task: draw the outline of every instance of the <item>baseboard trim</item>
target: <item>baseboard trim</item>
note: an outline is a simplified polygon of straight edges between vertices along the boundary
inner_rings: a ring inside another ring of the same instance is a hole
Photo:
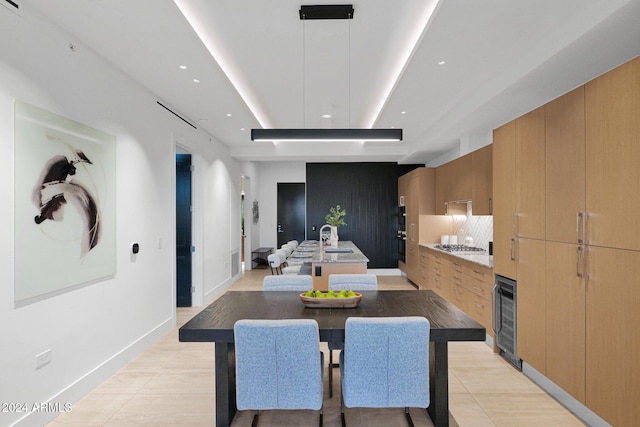
[[[77,402],[144,351],[159,339],[175,328],[175,317],[172,316],[138,339],[66,387],[42,404],[49,408],[65,408],[65,405],[71,404],[71,411],[73,404]],[[27,427],[37,425],[45,425],[53,420],[64,411],[60,412],[46,410],[44,411],[32,411],[9,426],[14,427]]]
[[[566,408],[573,413],[590,427],[611,427],[611,425],[604,420],[549,379],[530,365],[523,361],[522,372],[534,382]]]

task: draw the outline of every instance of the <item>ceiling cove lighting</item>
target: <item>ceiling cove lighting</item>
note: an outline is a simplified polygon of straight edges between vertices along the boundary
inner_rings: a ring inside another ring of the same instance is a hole
[[[251,129],[251,141],[309,141],[314,142],[337,141],[382,141],[391,142],[402,141],[402,129]]]
[[[354,141],[376,141],[393,142],[402,141],[402,129],[334,129],[330,128],[316,129],[251,129],[251,141],[266,141],[272,142],[283,141],[322,142],[339,141],[343,142]],[[353,5],[323,5],[301,6],[299,12],[300,20],[337,19],[353,19],[354,13]],[[325,114],[322,118],[330,118],[330,114]]]

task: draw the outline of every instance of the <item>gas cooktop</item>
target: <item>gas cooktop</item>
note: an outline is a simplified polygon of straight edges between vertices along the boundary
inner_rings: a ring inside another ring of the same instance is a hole
[[[459,244],[454,245],[448,244],[444,245],[438,244],[434,246],[437,249],[449,252],[485,252],[485,250],[481,248],[468,246]]]

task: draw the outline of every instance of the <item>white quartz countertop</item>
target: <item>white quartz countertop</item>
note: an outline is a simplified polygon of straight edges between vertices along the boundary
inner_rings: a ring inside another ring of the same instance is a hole
[[[488,252],[468,251],[470,252],[460,251],[456,251],[452,252],[441,250],[435,247],[437,243],[420,243],[420,246],[455,257],[478,264],[485,267],[493,268],[493,256],[488,254]]]
[[[370,261],[352,241],[338,241],[338,250],[350,250],[353,252],[327,252],[327,249],[331,251],[331,246],[322,246],[321,242],[313,241],[304,241],[296,249],[290,257],[300,261],[312,263],[330,262],[341,263],[366,263]],[[311,249],[314,249],[312,253]]]

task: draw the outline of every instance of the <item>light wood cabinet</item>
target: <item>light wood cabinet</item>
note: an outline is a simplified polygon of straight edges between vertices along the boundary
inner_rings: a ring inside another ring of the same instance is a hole
[[[436,168],[435,173],[435,213],[438,215],[446,215],[446,202],[449,201],[448,198],[451,191],[452,176],[451,173],[451,161]]]
[[[489,145],[471,153],[473,175],[472,186],[472,211],[474,215],[493,215],[493,188],[492,165],[493,146]]]
[[[578,232],[582,225],[582,214],[585,210],[585,118],[584,85],[548,103],[545,108],[546,184],[545,196],[546,218],[546,240],[570,243],[582,243],[579,239]]]
[[[543,374],[546,372],[546,322],[545,303],[546,297],[545,266],[545,241],[541,240],[520,238],[517,242],[517,267],[517,355]]]
[[[640,56],[518,119],[495,130],[493,147],[494,229],[494,265],[496,273],[517,280],[518,355],[609,423],[622,426],[640,425],[640,412],[636,408],[640,395],[640,330],[637,326],[640,316],[637,305],[640,300],[640,225],[636,217],[640,204],[636,191],[640,182]],[[541,139],[545,150],[539,149]]]
[[[598,247],[588,247],[587,259],[586,310],[586,405],[613,426],[640,426],[640,411],[637,406],[640,399],[640,330],[637,325],[640,321],[640,311],[637,306],[640,299],[640,287],[637,282],[640,275],[640,252]]]
[[[588,244],[609,247],[640,250],[640,226],[636,215],[640,210],[640,198],[638,194],[640,181],[640,56],[607,73],[585,84],[586,129],[586,239]]]
[[[419,256],[420,274],[419,281],[417,284],[420,289],[428,289],[428,270],[429,266],[428,259],[427,248],[423,246],[419,246]]]
[[[405,200],[407,197],[407,181],[408,177],[406,176],[409,174],[401,175],[398,179],[398,206],[405,206]]]
[[[515,152],[516,184],[516,211],[514,220],[515,237],[521,237],[539,239],[545,239],[544,227],[545,223],[545,118],[543,106],[516,119]]]
[[[546,376],[582,403],[586,404],[585,395],[585,310],[584,247],[579,245],[546,241],[546,276],[547,280],[546,293]]]
[[[428,271],[427,276],[428,288],[435,291],[441,296],[451,302],[485,327],[489,335],[494,336],[491,327],[492,313],[491,296],[494,275],[492,269],[460,258],[452,255],[448,255],[433,249],[424,248],[427,256]]]
[[[492,169],[493,180],[493,236],[494,270],[495,274],[516,280],[515,241],[513,223],[514,215],[516,211],[515,160],[515,121],[512,121],[493,131],[493,165]]]
[[[399,182],[399,188],[406,183],[406,195],[404,199],[406,210],[406,257],[404,265],[404,272],[411,281],[419,285],[421,281],[420,254],[419,248],[420,238],[420,215],[433,215],[435,212],[434,200],[435,186],[435,170],[432,168],[418,168],[400,177]],[[401,185],[400,180],[404,181]]]
[[[472,199],[473,175],[473,167],[471,154],[467,154],[449,163],[449,176],[450,186],[446,202],[447,201],[467,201]]]

